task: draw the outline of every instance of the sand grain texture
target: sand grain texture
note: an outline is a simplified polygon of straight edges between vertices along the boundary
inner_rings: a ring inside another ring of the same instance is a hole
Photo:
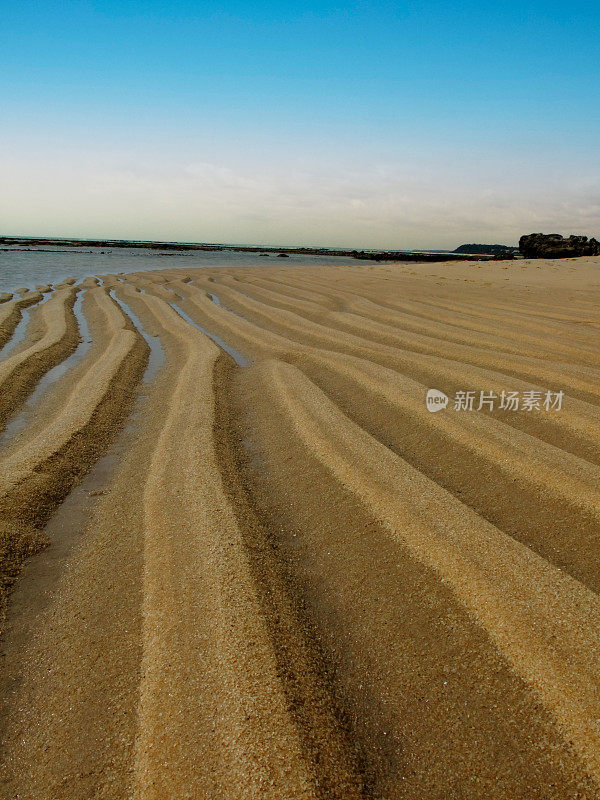
[[[561,262],[517,262],[172,270],[64,282],[47,296],[18,292],[0,305],[0,342],[9,348],[0,365],[0,422],[10,421],[43,375],[72,352],[79,338],[72,304],[80,291],[92,341],[81,360],[61,373],[24,429],[0,449],[1,575],[6,612],[0,716],[3,798],[70,800],[77,798],[322,800],[468,798],[564,800],[600,798],[600,289],[600,258]],[[564,392],[561,410],[452,410],[457,390]],[[435,415],[426,410],[425,393],[432,387],[449,394],[449,407]],[[27,306],[30,321],[22,340],[11,352],[10,341]],[[81,501],[80,481],[92,487]],[[85,511],[69,517],[77,501]]]

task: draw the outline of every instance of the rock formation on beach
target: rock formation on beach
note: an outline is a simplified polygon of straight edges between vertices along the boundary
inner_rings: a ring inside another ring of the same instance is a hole
[[[558,234],[533,233],[521,236],[519,243],[519,248],[523,256],[527,258],[559,258],[600,255],[600,243],[594,238],[589,239],[585,236],[572,235],[566,238]]]
[[[470,254],[499,255],[507,256],[509,257],[519,252],[518,248],[515,247],[497,244],[471,244],[462,244],[454,250],[453,253]]]

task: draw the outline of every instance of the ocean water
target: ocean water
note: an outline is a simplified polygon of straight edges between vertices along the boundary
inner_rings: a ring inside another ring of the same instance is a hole
[[[0,249],[0,291],[11,291],[22,287],[33,288],[38,284],[58,283],[68,277],[79,279],[89,276],[110,273],[122,273],[177,268],[238,267],[266,266],[271,265],[281,267],[285,266],[372,263],[368,261],[358,261],[345,257],[299,255],[291,254],[288,259],[278,258],[276,253],[270,253],[268,258],[262,257],[257,253],[226,251],[165,252],[147,249],[74,247],[69,249],[45,246],[28,250],[7,247]]]

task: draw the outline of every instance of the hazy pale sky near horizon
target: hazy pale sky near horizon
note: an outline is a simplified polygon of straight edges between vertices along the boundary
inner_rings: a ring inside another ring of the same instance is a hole
[[[0,0],[0,235],[42,235],[395,248],[452,248],[465,241],[515,243],[521,233],[536,231],[600,235],[600,71],[598,6],[589,2],[432,2],[249,2],[234,0],[222,6],[199,2],[145,0],[124,2]]]

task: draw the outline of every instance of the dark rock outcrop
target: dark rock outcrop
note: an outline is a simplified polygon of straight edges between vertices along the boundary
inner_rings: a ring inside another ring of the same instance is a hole
[[[287,253],[281,252],[280,252],[277,257],[282,258],[289,258],[289,256]]]
[[[519,252],[518,248],[499,244],[462,244],[452,252],[457,253],[471,254],[492,255],[501,255],[509,257]]]
[[[558,234],[533,233],[521,236],[518,247],[525,258],[559,258],[600,255],[600,243],[594,238],[589,239],[585,236],[578,236],[572,235],[566,238]]]

